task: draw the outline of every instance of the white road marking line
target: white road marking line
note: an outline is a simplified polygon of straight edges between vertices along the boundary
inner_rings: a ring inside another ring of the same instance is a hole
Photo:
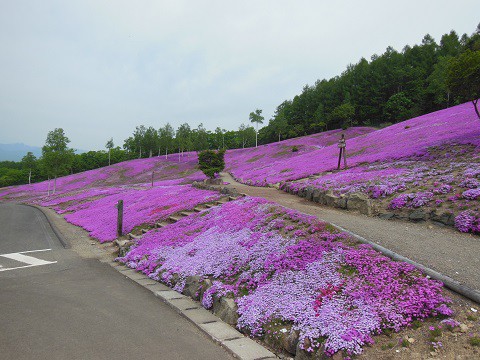
[[[29,253],[42,252],[52,250],[50,249],[43,249],[39,250],[36,250],[5,254],[0,254],[0,257],[11,259],[19,262],[26,263],[27,265],[11,268],[4,268],[0,264],[0,272],[5,271],[18,269],[31,267],[44,265],[57,263],[57,261],[48,261],[36,258],[32,256],[24,255],[25,253]]]
[[[8,254],[0,255],[2,257],[25,263],[29,265],[37,266],[44,265],[52,263],[53,262],[43,260],[30,256],[24,255],[20,253],[14,253],[12,254]]]
[[[20,254],[23,254],[37,252],[41,252],[50,251],[53,249],[41,249],[39,250],[24,251],[18,253]],[[0,256],[4,256],[2,255],[0,255]],[[7,253],[6,255],[8,255]]]

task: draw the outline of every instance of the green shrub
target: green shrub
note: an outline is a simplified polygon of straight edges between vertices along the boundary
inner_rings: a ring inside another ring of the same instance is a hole
[[[206,176],[210,178],[214,178],[216,173],[219,173],[224,170],[225,166],[224,156],[225,154],[225,150],[214,151],[212,150],[205,150],[198,153],[199,164],[199,168]]]
[[[390,342],[386,344],[383,344],[381,347],[382,350],[386,350],[391,349],[395,346],[395,344],[391,342]]]
[[[473,346],[480,347],[480,337],[475,336],[470,338],[470,344]]]
[[[467,320],[472,321],[477,321],[478,319],[476,316],[472,315],[467,315]]]
[[[291,151],[294,152],[298,152],[298,150],[297,146],[293,146]]]

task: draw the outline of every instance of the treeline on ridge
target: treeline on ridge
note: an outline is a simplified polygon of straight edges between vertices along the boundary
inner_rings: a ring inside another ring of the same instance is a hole
[[[0,161],[0,187],[40,181],[59,176],[98,168],[131,159],[166,155],[176,152],[242,148],[256,145],[256,134],[259,145],[324,131],[355,126],[366,126],[381,127],[468,101],[479,97],[480,65],[475,66],[472,84],[463,87],[461,76],[456,79],[459,84],[452,86],[452,63],[471,54],[469,62],[480,62],[480,24],[472,35],[463,34],[460,38],[455,31],[443,35],[438,43],[428,34],[419,45],[405,46],[400,53],[389,46],[382,55],[373,55],[369,61],[363,58],[357,63],[349,66],[341,75],[330,79],[317,80],[314,85],[306,85],[300,94],[280,104],[266,126],[258,130],[258,134],[253,126],[243,124],[236,130],[228,130],[218,127],[213,131],[208,130],[201,124],[195,129],[187,123],[181,124],[176,130],[168,123],[157,129],[141,125],[136,127],[132,135],[123,141],[122,148],[114,146],[113,139],[108,140],[105,150],[93,151],[77,154],[66,146],[69,141],[61,128],[50,132],[41,158],[37,159],[29,152],[20,162]],[[57,144],[63,143],[62,165],[53,167],[45,149],[57,147],[47,145],[53,134]],[[257,125],[263,122],[262,111],[258,109],[250,114],[250,122]],[[463,71],[460,63],[458,73]]]
[[[428,33],[423,39],[420,45],[406,46],[400,52],[389,46],[382,55],[372,55],[370,62],[363,58],[357,63],[349,65],[341,75],[330,79],[317,80],[314,85],[306,85],[301,93],[290,100],[286,100],[277,107],[274,115],[267,125],[258,132],[261,144],[277,141],[280,135],[282,139],[312,134],[327,130],[357,126],[368,126],[381,127],[445,108],[471,100],[458,93],[452,93],[447,85],[447,75],[449,62],[467,51],[480,52],[480,24],[471,36],[465,34],[459,37],[455,31],[443,35],[438,44]]]

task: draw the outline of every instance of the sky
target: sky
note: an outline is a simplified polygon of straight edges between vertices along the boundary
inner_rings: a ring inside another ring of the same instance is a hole
[[[426,33],[431,34],[438,43],[442,35],[454,30],[459,34],[472,34],[480,21],[478,14],[478,0],[436,1],[422,0],[394,2],[380,1],[271,0],[217,1],[193,0],[158,1],[89,0],[49,1],[0,0],[0,143],[23,143],[34,146],[42,146],[49,131],[63,127],[72,148],[87,150],[101,150],[111,137],[119,147],[138,125],[152,126],[157,129],[168,122],[175,128],[186,121],[194,129],[201,123],[210,131],[218,127],[235,131],[242,123],[249,124],[249,112],[262,108],[266,125],[280,103],[300,93],[306,84],[313,85],[317,79],[327,79],[341,74],[348,65],[381,53],[390,45],[400,51],[404,46],[418,44]]]

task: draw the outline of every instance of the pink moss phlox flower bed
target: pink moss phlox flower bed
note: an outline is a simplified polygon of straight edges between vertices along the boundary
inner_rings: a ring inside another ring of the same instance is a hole
[[[323,350],[330,355],[342,350],[352,354],[360,354],[363,345],[374,342],[372,336],[388,329],[396,331],[409,325],[415,320],[437,315],[449,315],[453,312],[446,305],[450,301],[441,294],[442,284],[428,279],[411,265],[393,261],[372,250],[370,246],[357,244],[344,233],[340,233],[314,217],[284,208],[262,199],[247,197],[190,216],[166,227],[148,232],[119,260],[156,280],[161,280],[182,292],[187,276],[198,276],[212,279],[214,284],[203,293],[202,304],[208,308],[212,306],[214,296],[233,296],[238,306],[238,328],[254,336],[263,336],[271,322],[281,321],[300,332],[300,342],[306,351],[314,351],[323,346]]]
[[[360,136],[346,131],[348,164],[350,168],[365,163],[371,163],[388,160],[390,161],[424,155],[429,147],[440,146],[444,144],[453,143],[480,145],[480,127],[471,103],[466,103],[454,107],[425,115],[405,121],[377,131],[369,129]],[[286,158],[281,149],[273,144],[261,146],[254,150],[237,150],[226,153],[227,170],[238,180],[244,183],[260,186],[304,178],[313,175],[336,169],[338,158],[338,148],[335,142],[327,147],[318,136],[318,149],[311,150],[312,143],[308,143],[309,150],[305,152],[291,152],[291,144],[283,151],[290,154]],[[337,131],[334,137],[338,141],[341,131]]]
[[[60,213],[66,213],[65,218],[68,222],[86,229],[92,237],[97,238],[100,242],[111,241],[116,238],[117,206],[119,200],[124,200],[124,208],[123,229],[125,233],[130,232],[134,227],[145,224],[152,225],[156,222],[160,221],[177,212],[192,209],[199,204],[219,199],[220,195],[218,192],[199,190],[189,185],[178,185],[162,186],[158,185],[154,187],[129,187],[100,189],[92,188],[71,196],[57,198],[39,202],[43,206],[50,206]],[[63,206],[66,202],[72,202],[71,205]]]
[[[348,194],[361,191],[362,192],[370,193],[373,198],[377,198],[381,196],[389,195],[399,190],[404,190],[406,187],[405,183],[410,179],[413,181],[418,178],[418,172],[415,170],[412,172],[407,169],[400,166],[393,167],[387,166],[373,166],[360,166],[343,171],[324,175],[314,180],[306,180],[299,182],[294,182],[289,184],[290,189],[297,192],[308,187],[313,187],[324,191],[331,190],[337,195]],[[286,183],[282,183],[281,188],[285,187]]]
[[[226,168],[237,180],[251,185],[262,186],[290,179],[296,179],[308,176],[303,172],[302,167],[298,160],[311,156],[310,160],[317,154],[321,153],[323,149],[331,146],[336,147],[336,143],[343,132],[349,139],[372,132],[375,129],[366,127],[358,127],[345,130],[334,130],[304,137],[286,140],[261,146],[257,148],[239,149],[227,151],[225,156]]]
[[[412,209],[428,206],[432,210],[448,212],[455,214],[455,227],[460,231],[465,232],[480,233],[479,227],[480,221],[479,203],[480,197],[480,146],[451,143],[447,145],[429,148],[424,155],[397,161],[386,161],[369,165],[364,165],[323,175],[315,179],[310,179],[294,182],[286,182],[281,184],[280,188],[295,193],[311,188],[323,191],[332,191],[334,195],[340,196],[344,194],[363,193],[374,199],[386,198],[389,202],[387,208],[391,210]]]
[[[115,186],[133,184],[146,184],[151,183],[152,171],[154,172],[154,183],[161,185],[175,185],[186,184],[206,179],[205,175],[197,169],[198,158],[196,152],[188,152],[183,155],[173,154],[169,155],[167,159],[163,156],[128,161],[97,169],[57,178],[56,194],[51,196],[61,196],[66,195],[71,192],[82,191],[88,188],[96,187]],[[29,185],[16,186],[7,188],[0,193],[0,198],[12,200],[29,202],[35,199],[42,199],[47,195],[49,188],[52,192],[53,186],[53,179],[50,182],[46,181]]]
[[[188,185],[181,185],[206,178],[196,167],[198,159],[196,153],[186,153],[179,158],[178,154],[170,155],[167,161],[164,157],[133,160],[94,170],[58,178],[56,194],[47,195],[48,189],[53,190],[53,181],[33,184],[7,188],[0,194],[0,198],[51,207],[59,213],[66,213],[65,219],[73,224],[83,227],[94,237],[102,242],[114,240],[116,235],[117,200],[124,200],[124,232],[130,232],[134,227],[144,224],[151,225],[179,211],[193,209],[196,205],[218,199],[220,195],[216,192],[199,190]],[[154,187],[151,187],[152,172],[154,172]]]

